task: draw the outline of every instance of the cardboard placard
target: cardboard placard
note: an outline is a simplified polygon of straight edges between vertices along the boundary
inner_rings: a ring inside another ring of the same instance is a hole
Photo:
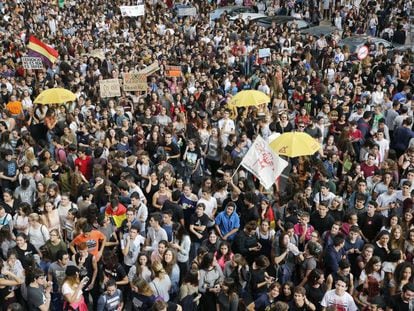
[[[154,73],[159,70],[159,66],[157,61],[148,66],[138,72],[140,74],[150,75]]]
[[[147,77],[145,74],[133,73],[125,73],[123,76],[123,90],[127,92],[136,91],[147,91],[148,86],[147,83]]]
[[[165,67],[166,73],[166,77],[181,77],[182,73],[181,68],[181,66],[167,66]]]
[[[179,17],[190,16],[196,16],[197,14],[197,9],[194,7],[188,7],[184,8],[178,8],[178,10],[177,14]]]
[[[270,57],[271,55],[270,48],[262,48],[264,49],[259,49],[259,58],[261,58]]]
[[[22,60],[23,68],[26,69],[42,69],[44,68],[43,63],[41,58],[37,57],[22,57],[21,60]]]
[[[100,96],[101,98],[105,98],[121,96],[120,86],[119,79],[105,79],[107,80],[103,80],[99,81],[100,89]]]
[[[101,61],[105,59],[105,53],[103,49],[95,49],[90,52],[91,53],[83,54],[89,57],[97,58],[101,60]]]
[[[145,6],[143,5],[136,5],[134,6],[120,6],[121,16],[127,16],[131,17],[144,16],[145,14]]]

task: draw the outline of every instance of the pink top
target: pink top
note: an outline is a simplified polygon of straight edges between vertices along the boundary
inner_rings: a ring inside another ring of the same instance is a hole
[[[299,238],[303,233],[303,227],[298,223],[294,225],[294,232]],[[305,240],[308,241],[311,239],[311,235],[314,230],[313,226],[308,224],[307,226],[307,230],[305,236]]]
[[[225,262],[226,264],[225,257],[226,256],[223,256],[218,259],[217,260],[218,265],[220,266],[222,270],[224,270]],[[228,260],[232,260],[234,256],[234,255],[232,252],[230,255],[230,259]],[[217,255],[217,250],[214,255],[215,258],[218,258],[216,257]]]

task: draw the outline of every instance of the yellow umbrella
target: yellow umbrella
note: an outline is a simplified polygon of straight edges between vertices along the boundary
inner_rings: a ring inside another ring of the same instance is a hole
[[[320,143],[308,134],[303,132],[289,132],[281,135],[269,144],[272,150],[279,155],[283,155],[289,157],[295,157],[307,155],[311,155],[320,149]]]
[[[254,90],[246,90],[238,92],[234,97],[231,98],[230,103],[229,101],[230,106],[240,107],[257,106],[262,104],[266,104],[270,102],[270,97],[268,96],[264,93],[260,91]]]
[[[70,91],[63,88],[53,88],[44,91],[36,97],[34,103],[39,104],[60,104],[76,100],[76,95]]]

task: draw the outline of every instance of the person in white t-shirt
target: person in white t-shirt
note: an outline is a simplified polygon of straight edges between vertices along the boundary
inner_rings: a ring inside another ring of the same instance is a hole
[[[376,138],[374,139],[375,143],[379,146],[379,150],[380,158],[381,163],[387,159],[388,159],[389,145],[390,144],[389,142],[385,137],[384,131],[380,129],[381,130],[378,130],[376,134]]]
[[[335,289],[327,291],[324,296],[321,302],[323,309],[321,309],[325,311],[327,307],[334,307],[338,310],[351,311],[357,311],[358,309],[352,296],[347,292],[348,286],[347,282],[344,277],[339,276],[335,284]]]
[[[336,197],[334,193],[330,192],[329,188],[327,184],[323,184],[322,186],[321,184],[320,192],[316,193],[314,197],[314,201],[316,209],[318,209],[319,205],[321,202],[325,202],[327,207],[330,207],[334,198]]]
[[[197,203],[197,204],[202,203],[206,204],[205,205],[205,213],[212,221],[215,217],[215,216],[217,209],[217,199],[211,195],[211,189],[207,187],[202,188],[202,193],[201,197]]]
[[[129,268],[135,264],[137,260],[139,254],[141,250],[141,245],[145,245],[145,238],[139,234],[140,228],[136,225],[132,225],[130,229],[129,228],[129,233],[125,234],[121,243],[122,252],[124,256],[124,264]]]
[[[388,217],[390,210],[396,207],[397,196],[395,191],[396,187],[396,183],[395,182],[391,182],[388,186],[388,187],[387,191],[379,195],[376,201],[378,204],[377,212],[380,212],[384,217]]]
[[[219,120],[218,124],[220,131],[222,139],[223,147],[227,145],[228,141],[228,138],[230,134],[235,134],[235,126],[234,121],[229,118],[230,116],[230,110],[226,109],[224,113],[224,117],[223,118]]]

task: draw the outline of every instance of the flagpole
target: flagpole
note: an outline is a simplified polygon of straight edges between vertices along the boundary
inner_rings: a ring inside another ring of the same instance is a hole
[[[242,164],[242,160],[240,163],[231,177],[232,180],[233,178],[239,169]]]

